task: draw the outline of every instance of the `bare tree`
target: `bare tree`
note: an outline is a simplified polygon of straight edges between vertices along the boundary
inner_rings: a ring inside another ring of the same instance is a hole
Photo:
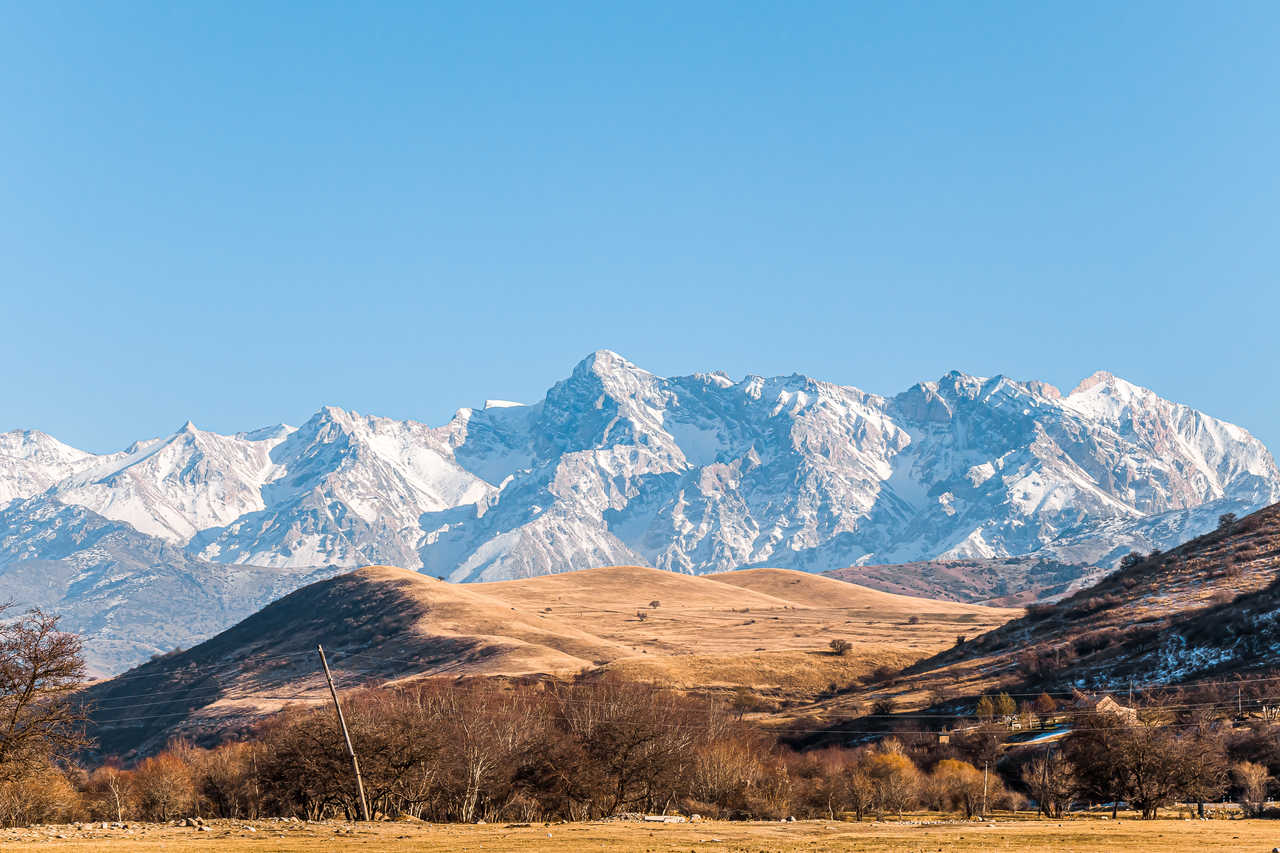
[[[73,701],[72,693],[84,681],[85,671],[80,637],[57,630],[58,618],[35,608],[17,619],[0,626],[0,781],[14,780],[47,767],[50,762],[65,763],[85,742],[83,709]]]
[[[846,769],[844,776],[843,795],[844,801],[850,809],[854,811],[858,821],[862,821],[864,814],[875,804],[876,790],[875,782],[862,766],[853,765]]]
[[[1236,784],[1240,789],[1240,802],[1247,815],[1258,817],[1262,814],[1267,798],[1268,789],[1273,780],[1266,766],[1243,760],[1232,767],[1232,776]]]
[[[1125,798],[1129,790],[1129,777],[1121,747],[1127,732],[1126,722],[1117,715],[1093,712],[1077,717],[1073,733],[1066,738],[1063,748],[1065,755],[1075,769],[1078,793],[1087,800],[1094,803],[1107,802],[1111,803],[1113,819],[1117,814],[1119,801]]]
[[[182,756],[170,750],[143,760],[134,772],[134,780],[142,816],[148,820],[165,821],[191,810],[194,804],[194,787],[191,769]]]
[[[91,815],[96,818],[113,820],[119,822],[133,815],[133,786],[131,773],[114,764],[106,764],[95,769],[86,780],[85,790]]]
[[[1033,759],[1023,766],[1020,777],[1039,806],[1039,812],[1050,818],[1060,818],[1076,787],[1075,773],[1069,762],[1059,753],[1055,751],[1047,755],[1043,755]]]
[[[979,809],[982,802],[984,787],[983,772],[966,762],[954,759],[944,759],[937,764],[932,773],[930,780],[940,798],[942,807],[953,810],[963,810],[965,817],[970,819]]]
[[[910,758],[903,753],[901,745],[897,740],[890,738],[878,743],[876,748],[867,754],[862,763],[862,769],[871,781],[875,804],[881,813],[894,812],[900,814],[915,803],[920,787],[920,773]]]
[[[1048,722],[1056,711],[1058,703],[1047,692],[1042,692],[1035,701],[1034,706],[1034,710],[1039,717],[1040,727],[1043,730]]]

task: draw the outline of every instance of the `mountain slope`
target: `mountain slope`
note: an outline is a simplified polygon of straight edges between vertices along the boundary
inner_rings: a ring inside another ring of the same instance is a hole
[[[197,738],[246,724],[287,703],[327,700],[315,647],[323,642],[339,683],[380,685],[425,677],[567,677],[614,672],[686,689],[725,689],[742,683],[777,697],[811,696],[834,680],[847,682],[880,665],[902,665],[942,647],[960,625],[990,628],[1015,615],[1014,611],[894,596],[796,572],[776,572],[777,581],[793,599],[757,592],[721,581],[632,566],[610,567],[516,581],[463,585],[447,583],[407,570],[377,565],[314,583],[287,595],[193,649],[152,660],[116,678],[87,689],[101,751],[106,754],[153,750],[176,732]],[[854,649],[843,657],[831,654],[828,641],[837,635],[851,640]],[[823,602],[815,587],[839,600]],[[916,623],[902,618],[906,612],[922,615]]]
[[[287,569],[211,563],[190,558],[181,549],[81,507],[64,505],[43,496],[14,502],[0,512],[0,574],[5,598],[19,608],[40,607],[61,617],[61,627],[83,636],[86,658],[91,672],[109,675],[148,657],[201,641],[282,594],[337,570]]]
[[[823,572],[825,576],[892,592],[958,601],[1004,605],[1023,604],[1038,600],[1053,600],[1095,580],[1106,571],[1083,564],[1063,563],[1042,554],[1009,557],[918,561],[910,563],[854,566]]]
[[[1037,605],[1025,616],[970,642],[948,650],[908,670],[913,690],[944,683],[950,690],[966,684],[1024,685],[1062,690],[1071,688],[1118,689],[1128,684],[1173,684],[1273,668],[1280,659],[1280,505],[1273,505],[1220,529],[1126,567],[1054,605]]]
[[[52,485],[94,464],[98,457],[63,444],[45,433],[33,430],[15,430],[0,434],[0,509],[14,500],[29,497],[44,491]]]

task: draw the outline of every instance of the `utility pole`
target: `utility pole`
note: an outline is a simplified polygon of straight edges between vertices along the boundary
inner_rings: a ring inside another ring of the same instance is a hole
[[[1042,763],[1041,786],[1041,808],[1046,818],[1051,818],[1047,800],[1048,796],[1047,789],[1047,774],[1050,752],[1051,748],[1045,752]]]
[[[368,804],[366,799],[357,756],[354,750],[349,734],[334,682],[328,665],[322,645],[317,645],[318,652],[336,710],[338,719],[344,738],[347,751],[351,759],[362,818],[365,822],[370,821]]]
[[[988,780],[988,773],[989,761],[984,759],[983,778],[984,782],[983,791],[983,799],[982,816],[985,818],[987,814]]]

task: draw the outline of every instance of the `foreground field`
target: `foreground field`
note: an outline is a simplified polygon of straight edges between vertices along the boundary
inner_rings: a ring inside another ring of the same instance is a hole
[[[1053,821],[1025,819],[982,823],[842,822],[819,821],[734,823],[711,821],[671,825],[621,821],[541,825],[437,825],[414,823],[368,824],[213,821],[206,832],[194,828],[135,824],[126,829],[79,829],[73,826],[5,830],[0,836],[6,850],[139,851],[313,851],[318,848],[366,851],[569,851],[592,850],[629,851],[884,851],[888,853],[927,851],[1013,851],[1032,853],[1144,851],[1269,851],[1280,842],[1280,823],[1269,821],[1098,820],[1088,819]]]

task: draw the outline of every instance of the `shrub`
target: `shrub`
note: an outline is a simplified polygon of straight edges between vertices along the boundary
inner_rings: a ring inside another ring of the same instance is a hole
[[[7,827],[24,826],[36,823],[70,822],[81,814],[82,804],[79,794],[63,773],[50,765],[28,775],[0,783],[0,825]]]

